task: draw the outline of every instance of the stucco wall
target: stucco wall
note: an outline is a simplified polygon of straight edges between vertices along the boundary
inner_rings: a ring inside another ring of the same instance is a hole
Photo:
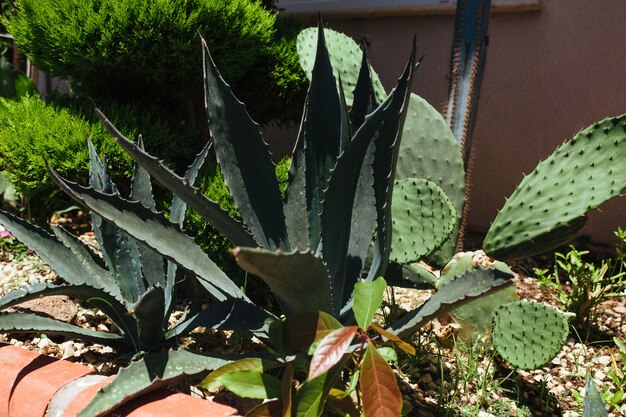
[[[474,134],[475,152],[469,223],[471,230],[485,231],[501,206],[524,176],[560,144],[579,130],[601,118],[626,113],[626,0],[542,0],[540,12],[491,13],[487,59]],[[452,15],[408,16],[326,19],[328,26],[368,42],[372,65],[380,75],[385,87],[390,89],[401,71],[409,52],[413,33],[417,36],[418,47],[426,56],[417,74],[413,90],[438,108],[442,109],[447,95],[450,46],[454,24]],[[626,199],[622,198],[607,203],[597,212],[592,213],[583,232],[598,240],[610,240],[616,226],[626,227]]]

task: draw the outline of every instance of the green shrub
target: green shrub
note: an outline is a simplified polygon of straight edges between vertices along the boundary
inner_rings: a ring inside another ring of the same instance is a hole
[[[273,36],[275,15],[250,0],[124,0],[18,0],[16,16],[2,21],[16,38],[21,49],[32,61],[34,65],[55,75],[72,80],[76,88],[93,96],[138,97],[184,97],[201,85],[201,75],[197,70],[201,65],[201,56],[198,52],[198,32],[205,37],[216,61],[227,79],[236,80],[257,63]]]
[[[65,109],[46,104],[38,97],[26,97],[19,101],[0,99],[0,157],[0,170],[6,170],[18,193],[28,198],[31,204],[46,215],[66,204],[57,188],[52,182],[46,170],[45,161],[55,168],[61,175],[73,181],[83,180],[88,177],[89,169],[86,136],[91,136],[97,149],[105,151],[112,169],[111,173],[115,179],[129,178],[131,165],[130,158],[119,148],[100,123],[91,123]],[[137,132],[125,132],[133,135]]]
[[[110,100],[98,101],[97,105],[110,120],[124,132],[129,132],[134,139],[137,134],[142,134],[145,148],[152,154],[161,158],[167,158],[169,164],[178,172],[184,172],[194,157],[200,150],[205,139],[193,129],[181,123],[177,123],[166,115],[159,106],[141,103],[120,103]],[[50,100],[54,106],[66,109],[72,114],[82,118],[93,124],[101,124],[95,112],[93,102],[86,97],[71,97],[64,95],[55,95]]]

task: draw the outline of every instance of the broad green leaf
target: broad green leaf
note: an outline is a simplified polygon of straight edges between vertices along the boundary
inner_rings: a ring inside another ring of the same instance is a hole
[[[321,375],[326,373],[343,358],[356,334],[358,330],[358,326],[350,326],[335,330],[324,337],[319,344],[311,359],[308,377],[309,382]]]
[[[240,397],[262,399],[278,398],[281,394],[281,381],[270,375],[252,370],[237,370],[222,375],[219,379],[223,386]]]
[[[286,251],[290,250],[282,201],[273,163],[267,145],[262,138],[259,125],[254,122],[247,113],[245,105],[237,99],[219,73],[212,59],[205,41],[201,38],[203,51],[204,87],[204,99],[210,133],[214,143],[215,151],[226,185],[243,220],[261,247],[273,250],[281,249]]]
[[[386,286],[386,282],[383,277],[379,277],[372,282],[361,281],[356,284],[354,290],[354,296],[353,309],[355,318],[360,328],[364,330],[370,326],[374,314],[381,304],[383,300],[384,293]]]
[[[385,360],[378,352],[373,344],[369,343],[361,364],[360,387],[364,417],[396,417],[400,416],[402,405],[402,395],[396,381],[394,373]]]
[[[321,311],[319,312],[309,312],[297,313],[288,317],[284,322],[283,330],[284,334],[283,338],[285,347],[289,352],[308,349],[313,343],[320,340],[333,331],[343,327],[340,322],[330,315]]]
[[[202,375],[209,370],[218,368],[231,361],[228,357],[206,356],[181,349],[179,350],[163,350],[145,355],[141,360],[131,363],[128,367],[120,369],[115,379],[99,390],[87,406],[79,413],[77,417],[100,417],[108,414],[125,403],[138,396],[157,389],[186,379],[190,377]]]
[[[231,362],[224,365],[210,373],[198,386],[209,391],[215,391],[223,385],[220,379],[222,376],[232,372],[246,370],[261,373],[278,365],[277,362],[259,358],[245,358]]]
[[[318,417],[322,414],[328,390],[326,386],[329,379],[330,379],[328,374],[324,374],[317,378],[306,382],[298,391],[295,396],[294,401],[296,405],[296,417]]]

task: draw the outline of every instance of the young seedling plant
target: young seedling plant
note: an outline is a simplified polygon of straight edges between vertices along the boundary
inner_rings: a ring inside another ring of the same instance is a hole
[[[317,416],[321,415],[378,416],[400,416],[403,408],[402,396],[393,371],[387,362],[398,362],[395,350],[383,343],[382,338],[386,338],[396,347],[411,355],[415,354],[415,348],[384,329],[373,321],[374,315],[382,303],[386,282],[380,277],[371,282],[361,281],[355,285],[353,309],[356,325],[343,326],[331,316],[322,312],[296,314],[275,324],[270,332],[270,344],[276,359],[247,358],[228,364],[210,374],[199,386],[213,390],[222,386],[243,397],[271,399],[248,412],[245,416]]]

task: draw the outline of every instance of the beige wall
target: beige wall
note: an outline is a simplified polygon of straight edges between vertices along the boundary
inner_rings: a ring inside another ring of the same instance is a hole
[[[606,116],[626,113],[626,0],[541,0],[541,10],[536,12],[492,13],[489,31],[489,43],[476,127],[474,131],[475,159],[470,200],[470,228],[479,231],[485,231],[501,206],[522,178],[561,143],[586,126]],[[386,88],[390,90],[401,71],[409,52],[412,38],[416,33],[419,51],[427,53],[418,72],[413,90],[441,110],[447,95],[449,56],[454,24],[452,15],[326,19],[328,26],[346,33],[358,40],[368,40],[372,64],[380,75]],[[599,240],[608,240],[617,226],[626,227],[626,199],[617,199],[604,205],[601,212],[592,213],[584,232]]]

